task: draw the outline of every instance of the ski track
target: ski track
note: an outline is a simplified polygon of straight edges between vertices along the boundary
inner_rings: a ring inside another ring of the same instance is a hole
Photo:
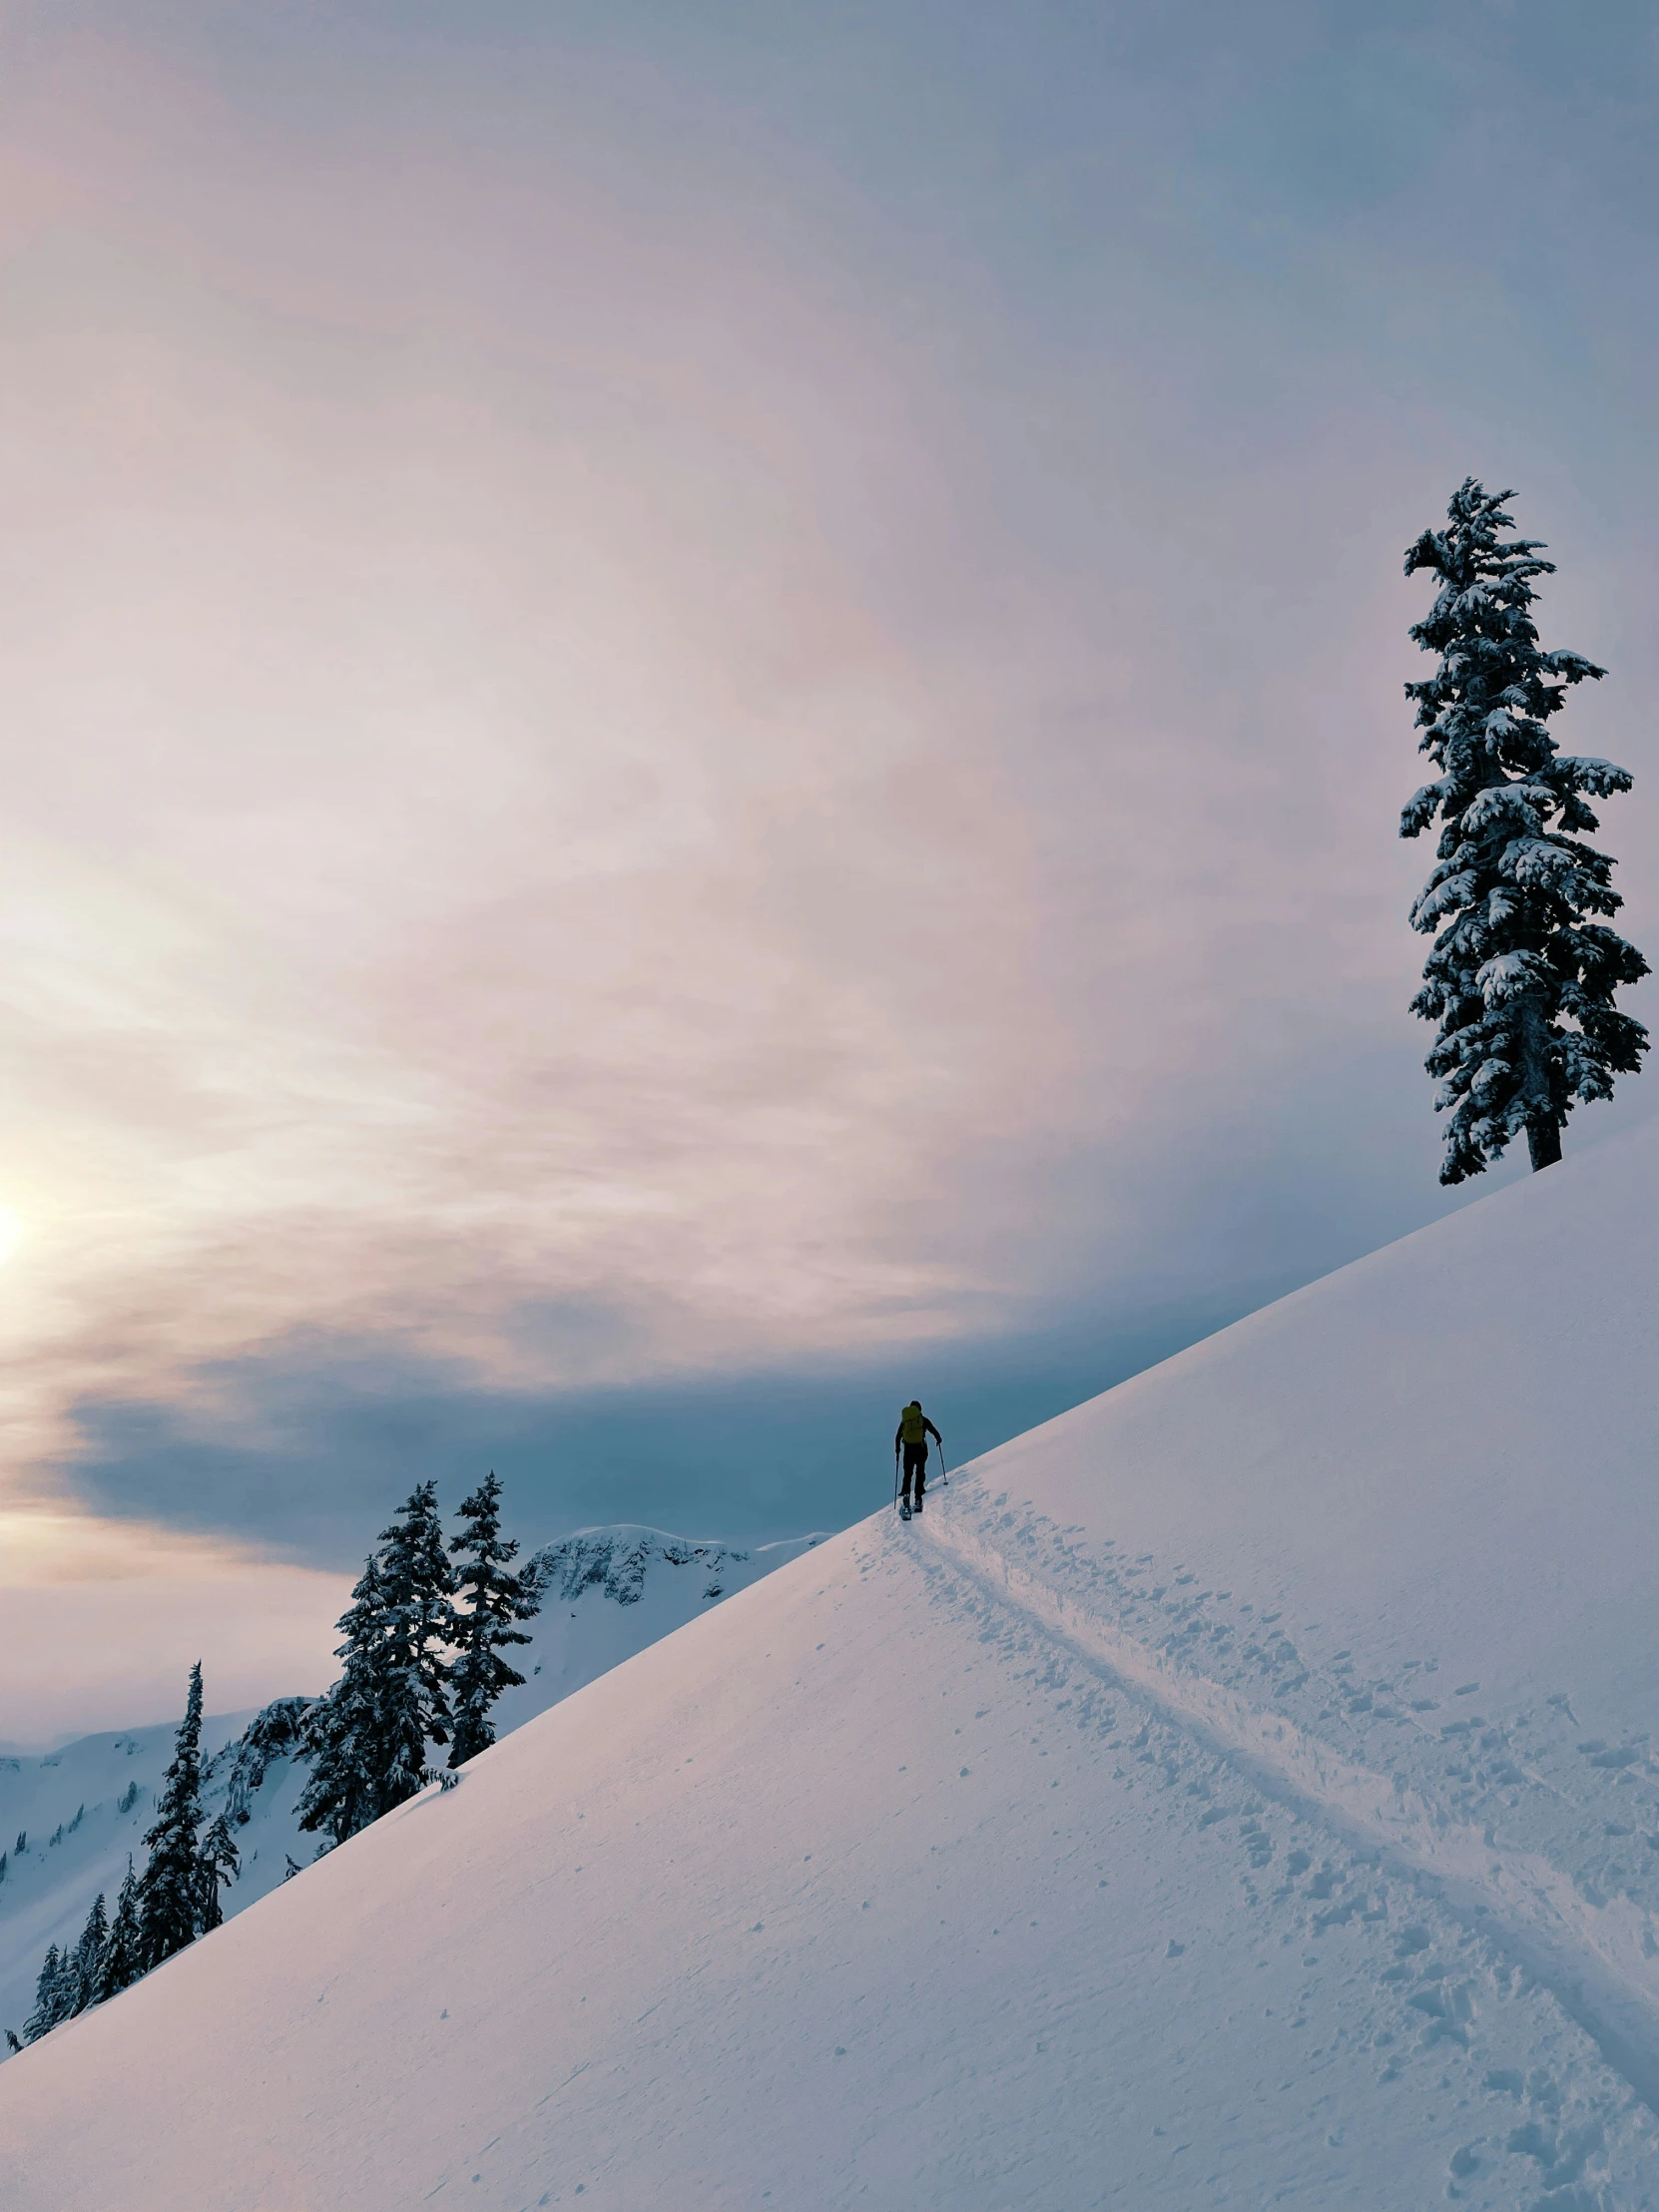
[[[987,1500],[960,1483],[905,1539],[940,1555],[984,1599],[1014,1615],[1229,1766],[1241,1780],[1384,1872],[1405,1878],[1526,1970],[1593,2040],[1607,2064],[1653,2113],[1659,2114],[1659,1953],[1652,1915],[1628,1897],[1588,1898],[1572,1875],[1541,1853],[1498,1845],[1491,1829],[1460,1820],[1397,1774],[1385,1776],[1345,1756],[1285,1714],[1258,1704],[1211,1676],[1182,1667],[1088,1601],[1011,1557],[1008,1549],[973,1529],[1006,1500]],[[1062,1572],[1076,1566],[1076,1549],[1051,1522],[1002,1515],[1027,1553],[1058,1553]],[[1531,1772],[1525,1781],[1557,1802],[1564,1793]]]

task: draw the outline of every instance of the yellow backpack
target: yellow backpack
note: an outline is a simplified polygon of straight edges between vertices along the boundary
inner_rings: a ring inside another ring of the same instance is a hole
[[[927,1433],[922,1409],[918,1401],[913,1401],[902,1408],[900,1416],[900,1432],[902,1441],[908,1444],[923,1442]]]

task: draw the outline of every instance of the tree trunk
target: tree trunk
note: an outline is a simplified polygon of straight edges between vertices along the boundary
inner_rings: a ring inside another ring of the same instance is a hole
[[[1535,996],[1529,995],[1522,1004],[1520,1031],[1522,1074],[1521,1088],[1527,1111],[1526,1124],[1532,1172],[1559,1162],[1562,1156],[1560,1122],[1551,1107],[1547,1049],[1547,1026],[1544,1010]]]

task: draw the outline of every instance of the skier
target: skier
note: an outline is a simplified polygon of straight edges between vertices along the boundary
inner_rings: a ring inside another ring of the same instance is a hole
[[[902,1518],[909,1520],[913,1509],[919,1513],[923,1504],[929,1435],[942,1448],[942,1438],[936,1426],[925,1416],[919,1400],[912,1400],[901,1409],[894,1439],[895,1469],[901,1446],[903,1457],[903,1478],[900,1510]]]

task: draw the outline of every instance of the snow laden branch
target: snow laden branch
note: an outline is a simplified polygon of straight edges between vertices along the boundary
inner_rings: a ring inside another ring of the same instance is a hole
[[[1613,992],[1649,972],[1639,951],[1590,915],[1614,915],[1623,901],[1611,887],[1612,859],[1580,840],[1600,826],[1587,800],[1629,791],[1632,777],[1611,762],[1560,755],[1547,727],[1574,687],[1606,672],[1578,653],[1541,650],[1531,614],[1535,578],[1554,572],[1538,541],[1499,537],[1513,526],[1505,492],[1490,494],[1472,477],[1452,496],[1444,530],[1424,532],[1405,554],[1406,575],[1425,568],[1440,580],[1433,608],[1409,635],[1438,661],[1432,676],[1404,688],[1416,705],[1419,746],[1440,774],[1416,792],[1401,813],[1400,834],[1412,838],[1440,820],[1436,864],[1410,911],[1412,927],[1435,938],[1412,1009],[1439,1027],[1424,1066],[1438,1081],[1435,1108],[1448,1114],[1441,1181],[1452,1185],[1486,1168],[1524,1128],[1535,1170],[1560,1158],[1562,1126],[1575,1104],[1611,1095],[1614,1074],[1636,1072],[1648,1042],[1646,1028],[1614,1007]]]

